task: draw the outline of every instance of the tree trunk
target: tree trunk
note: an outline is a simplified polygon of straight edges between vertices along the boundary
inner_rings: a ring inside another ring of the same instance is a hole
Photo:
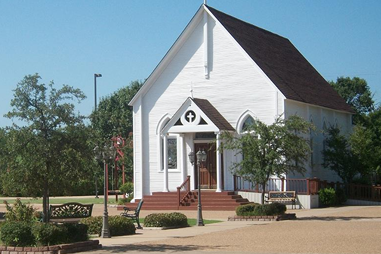
[[[49,222],[49,195],[48,182],[46,178],[44,182],[43,197],[43,222]]]
[[[265,199],[266,186],[266,182],[262,183],[262,194],[261,197],[262,195],[261,203],[263,206]]]

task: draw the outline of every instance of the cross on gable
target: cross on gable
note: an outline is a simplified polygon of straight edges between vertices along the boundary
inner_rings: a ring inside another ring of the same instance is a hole
[[[195,115],[196,114],[192,111],[188,111],[186,114],[186,118],[188,119],[188,123],[189,121],[190,123],[194,121]]]

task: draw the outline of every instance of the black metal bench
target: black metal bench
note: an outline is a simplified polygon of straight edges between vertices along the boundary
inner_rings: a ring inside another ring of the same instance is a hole
[[[50,205],[49,214],[49,218],[54,220],[59,219],[78,219],[76,220],[83,218],[91,217],[92,214],[93,204],[82,204],[74,202],[69,202],[71,203],[67,203],[60,205]]]
[[[133,219],[135,219],[138,226],[137,229],[142,229],[142,228],[139,221],[139,217],[140,211],[144,201],[141,199],[137,207],[137,208],[132,211],[130,208],[126,207],[124,207],[124,211],[119,215]],[[129,213],[130,212],[132,213]]]
[[[296,207],[296,192],[294,191],[269,191],[268,196],[266,202],[292,202],[292,208]]]

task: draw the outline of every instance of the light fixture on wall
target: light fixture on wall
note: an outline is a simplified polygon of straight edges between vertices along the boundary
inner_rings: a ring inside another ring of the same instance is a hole
[[[194,164],[194,153],[192,150],[188,155],[189,161],[190,161],[193,166]]]

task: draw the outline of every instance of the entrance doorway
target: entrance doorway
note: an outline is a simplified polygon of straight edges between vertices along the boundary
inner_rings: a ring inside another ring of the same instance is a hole
[[[200,164],[200,187],[203,189],[216,189],[217,187],[217,179],[216,156],[216,145],[213,143],[195,143],[195,155],[199,150],[203,151],[204,150],[207,154],[207,158],[206,162]],[[198,186],[198,177],[197,164],[196,162],[195,164],[195,186]],[[196,156],[195,161],[197,162],[197,158]],[[223,175],[222,178],[223,180]]]

